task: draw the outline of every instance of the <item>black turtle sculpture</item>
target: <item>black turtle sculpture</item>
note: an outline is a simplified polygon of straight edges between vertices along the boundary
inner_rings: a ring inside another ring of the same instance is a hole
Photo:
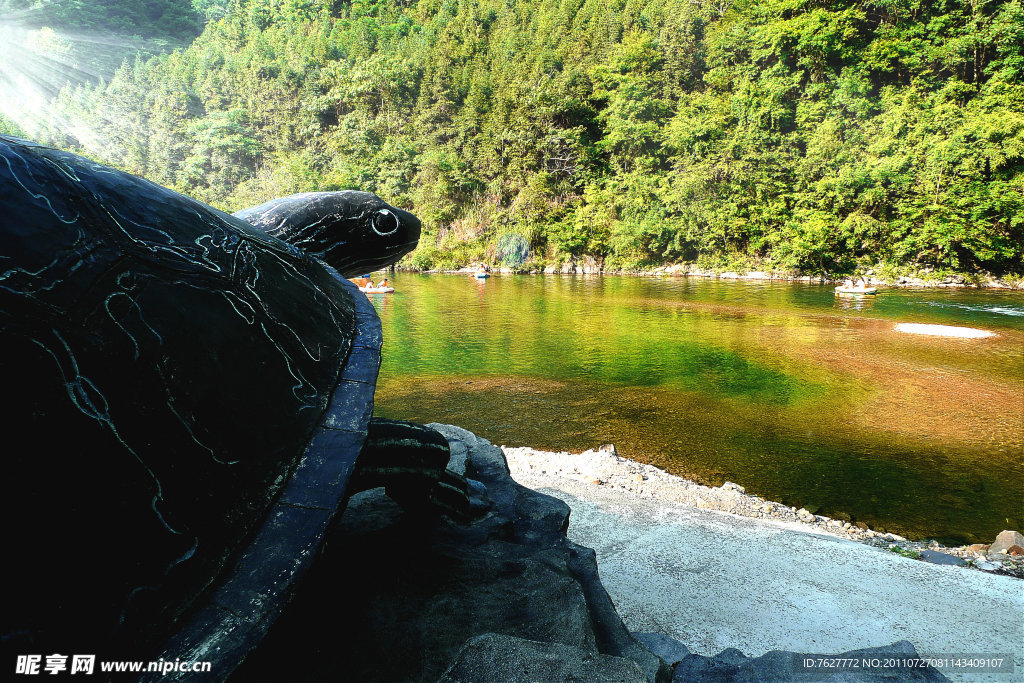
[[[147,181],[65,152],[0,135],[0,363],[6,396],[2,426],[5,440],[3,490],[6,579],[1,617],[4,654],[98,653],[99,658],[211,661],[213,677],[224,678],[264,634],[318,549],[326,527],[352,487],[390,484],[389,492],[412,505],[437,504],[455,514],[469,511],[464,481],[443,471],[448,445],[438,433],[410,423],[370,422],[381,342],[380,322],[367,298],[346,278],[395,261],[415,246],[421,227],[416,217],[363,192],[316,193],[289,197],[232,216]]]

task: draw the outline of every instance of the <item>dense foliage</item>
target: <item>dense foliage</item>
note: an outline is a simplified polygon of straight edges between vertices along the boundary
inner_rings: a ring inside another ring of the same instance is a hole
[[[32,119],[29,129],[39,129],[41,121],[61,113],[49,111],[46,105],[62,88],[95,82],[101,77],[108,77],[126,60],[149,57],[187,46],[203,29],[203,16],[189,0],[0,0],[0,131],[12,132],[20,124],[23,128]],[[69,122],[61,119],[50,124],[57,130],[65,131]]]
[[[78,34],[96,34],[113,32],[125,36],[155,37],[192,40],[199,31],[199,7],[194,7],[190,0],[0,0],[0,18],[33,28],[47,27],[58,30],[66,29]]]
[[[59,120],[76,122],[74,139],[58,125],[31,134],[69,145],[231,210],[295,191],[358,187],[413,210],[424,219],[426,235],[411,260],[418,266],[447,266],[482,259],[518,264],[597,259],[610,268],[632,268],[682,260],[704,265],[841,273],[872,267],[1006,273],[1024,269],[1024,8],[1019,0],[353,0],[193,0],[195,9],[213,20],[188,49],[122,67],[107,84],[64,90],[57,103]]]

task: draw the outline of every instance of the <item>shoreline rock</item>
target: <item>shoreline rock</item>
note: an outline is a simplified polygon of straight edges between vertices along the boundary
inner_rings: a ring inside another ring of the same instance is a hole
[[[618,455],[612,446],[605,446],[580,453],[540,451],[532,448],[501,446],[513,477],[562,477],[599,486],[625,490],[644,497],[757,519],[803,524],[811,531],[835,536],[886,549],[905,556],[941,564],[956,564],[1024,579],[1024,555],[1013,555],[1008,549],[1021,544],[1015,536],[1006,536],[1006,548],[996,547],[995,553],[980,544],[948,548],[935,541],[913,541],[894,533],[877,532],[863,525],[819,515],[746,493],[744,487],[728,481],[720,487],[709,487],[668,473],[652,465],[636,462]]]
[[[504,274],[557,275],[576,275],[597,276],[606,275],[648,277],[697,277],[701,278],[746,281],[788,282],[827,285],[841,284],[848,276],[828,277],[779,272],[755,271],[721,271],[699,268],[692,264],[678,264],[663,266],[650,270],[633,271],[621,270],[606,270],[595,264],[566,264],[562,267],[548,266],[543,268],[523,269],[510,268],[498,265],[490,266],[488,272]],[[870,286],[905,289],[984,289],[1017,291],[1024,290],[1024,280],[1003,280],[986,275],[973,280],[961,274],[932,278],[904,275],[892,278],[880,277],[870,272],[862,278]],[[419,271],[415,269],[398,267],[397,270],[417,272],[469,275],[475,272],[474,268],[466,267],[454,270],[437,270]]]

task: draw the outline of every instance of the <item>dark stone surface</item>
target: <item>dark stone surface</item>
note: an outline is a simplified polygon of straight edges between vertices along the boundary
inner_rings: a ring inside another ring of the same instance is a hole
[[[22,445],[5,451],[2,489],[5,540],[19,555],[9,566],[0,625],[4,652],[93,652],[108,659],[142,659],[187,623],[173,647],[204,647],[219,638],[210,655],[236,661],[261,633],[312,557],[340,501],[365,435],[379,359],[380,327],[372,305],[330,267],[239,219],[139,178],[68,153],[0,135],[0,369],[9,398],[0,424],[8,443]],[[405,240],[420,227],[416,224],[381,240]]]
[[[656,633],[634,632],[633,636],[650,651],[665,661],[668,665],[673,667],[690,654],[689,649],[681,642],[664,634]]]
[[[348,487],[351,493],[383,486],[389,496],[407,510],[416,514],[437,516],[447,514],[457,521],[468,521],[474,516],[466,478],[446,469],[451,457],[448,441],[443,435],[427,426],[407,421],[375,418],[369,421],[367,438],[359,457],[359,465]],[[482,499],[478,514],[482,514],[488,507]]]
[[[451,666],[439,679],[439,683],[480,683],[484,682],[525,683],[573,681],[590,681],[606,683],[646,683],[647,679],[640,667],[630,659],[599,654],[579,648],[556,643],[532,641],[500,634],[484,634],[468,641]]]
[[[956,556],[941,552],[929,549],[924,549],[921,554],[921,559],[934,564],[957,566],[964,566],[967,564],[965,560]]]
[[[597,577],[592,551],[576,546],[565,538],[569,509],[563,502],[520,486],[510,479],[501,450],[488,445],[471,447],[465,475],[484,484],[493,506],[484,517],[463,526],[444,519],[434,527],[402,509],[377,489],[353,497],[299,593],[260,646],[236,672],[231,681],[300,680],[437,681],[470,638],[490,633],[573,648],[574,658],[610,655],[636,661],[647,680],[668,680],[670,669],[633,639],[623,625]],[[453,444],[452,451],[465,450],[465,444]]]
[[[715,683],[814,681],[834,683],[856,683],[876,681],[919,681],[940,682],[949,680],[934,668],[872,666],[871,661],[888,662],[917,658],[917,653],[912,644],[904,640],[887,646],[857,650],[834,655],[807,654],[773,651],[756,658],[744,656],[738,649],[730,648],[713,657],[692,654],[682,660],[675,669],[673,683],[689,683],[696,681]]]

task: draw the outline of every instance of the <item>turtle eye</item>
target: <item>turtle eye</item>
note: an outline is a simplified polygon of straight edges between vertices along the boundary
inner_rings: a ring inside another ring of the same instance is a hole
[[[395,233],[399,227],[399,219],[395,214],[387,209],[381,209],[371,218],[371,226],[376,233],[382,236],[386,236]]]

